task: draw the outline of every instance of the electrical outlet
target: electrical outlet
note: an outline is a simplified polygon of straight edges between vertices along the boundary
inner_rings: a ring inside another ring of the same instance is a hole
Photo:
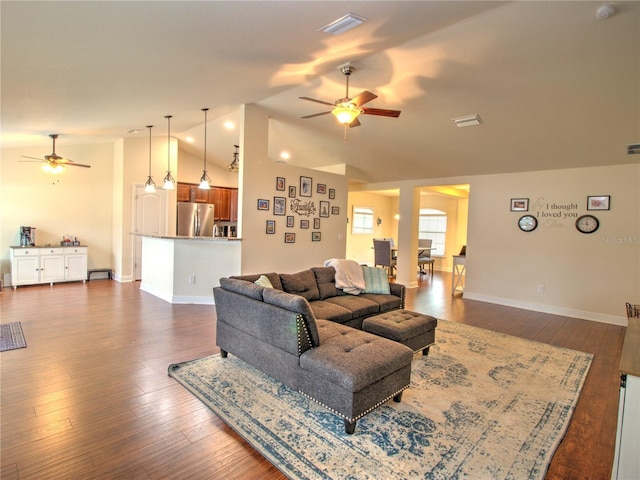
[[[540,293],[544,293],[545,289],[545,288],[544,284],[539,284],[537,287],[537,292]]]

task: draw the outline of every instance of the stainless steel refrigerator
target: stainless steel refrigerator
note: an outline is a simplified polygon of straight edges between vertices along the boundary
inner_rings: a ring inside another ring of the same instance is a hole
[[[204,204],[181,202],[177,202],[177,223],[176,234],[179,236],[190,236],[188,237],[202,236],[213,237],[214,221],[214,205],[210,204]]]

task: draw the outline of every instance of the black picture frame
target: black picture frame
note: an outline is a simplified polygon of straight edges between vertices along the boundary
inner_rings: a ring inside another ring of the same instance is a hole
[[[309,220],[305,219],[301,219],[300,222],[300,229],[309,229]]]
[[[299,196],[304,197],[311,197],[313,193],[312,187],[313,181],[311,177],[304,176],[300,176]]]
[[[292,216],[287,216],[286,219],[286,224],[287,228],[291,228],[294,227],[294,217]]]
[[[266,223],[266,234],[275,234],[275,228],[276,224],[275,220],[267,220]]]
[[[512,198],[510,202],[510,211],[525,212],[529,210],[529,198]]]
[[[289,186],[288,194],[289,198],[295,198],[296,196],[296,187],[294,186]]]
[[[335,189],[329,187],[328,194],[329,199],[335,199],[335,193],[336,193]]]
[[[285,187],[286,181],[284,177],[276,177],[276,190],[279,191],[284,191],[285,189]]]
[[[257,210],[269,210],[269,200],[267,199],[258,199],[257,202]]]
[[[295,233],[290,232],[286,232],[284,235],[284,242],[287,243],[295,243]]]
[[[325,194],[326,192],[326,186],[327,185],[318,183],[317,186],[317,193],[320,194]]]
[[[274,195],[273,211],[273,215],[281,216],[285,216],[286,214],[286,198],[284,197],[275,197]]]
[[[332,206],[331,209],[331,214],[334,215],[339,215],[340,213],[340,208],[337,206]]]
[[[330,205],[328,201],[320,201],[319,204],[319,217],[329,217],[330,207]]]
[[[313,231],[315,232],[312,232],[312,242],[317,242],[321,241],[321,232],[317,231]]]
[[[313,227],[315,230],[319,230],[320,229],[320,225],[321,223],[320,218],[314,218],[313,221]]]
[[[596,196],[587,196],[587,210],[610,210],[610,195],[600,195]]]

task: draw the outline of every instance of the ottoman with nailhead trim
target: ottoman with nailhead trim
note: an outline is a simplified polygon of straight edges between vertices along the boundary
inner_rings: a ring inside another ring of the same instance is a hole
[[[399,310],[394,310],[370,317],[364,320],[362,326],[362,330],[401,343],[410,348],[415,352],[422,350],[423,355],[428,355],[430,346],[435,342],[435,330],[437,326],[437,319],[434,317],[411,311],[401,309]]]

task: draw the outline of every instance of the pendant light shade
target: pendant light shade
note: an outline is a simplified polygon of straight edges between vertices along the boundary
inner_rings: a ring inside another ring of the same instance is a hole
[[[207,135],[207,114],[208,108],[202,108],[205,114],[204,131],[204,144],[203,173],[200,179],[199,189],[205,189],[207,190],[210,189],[210,184],[211,180],[207,173],[207,159],[206,155]]]
[[[152,143],[151,130],[153,127],[153,125],[146,125],[149,130],[149,174],[146,182],[144,186],[145,187],[145,191],[150,193],[155,192],[156,188],[155,182],[153,180],[151,174],[151,164],[152,160],[151,147]]]
[[[231,172],[238,172],[239,170],[239,150],[238,152],[239,147],[238,145],[234,145],[235,149],[235,151],[233,155],[233,159],[232,163],[228,166],[228,170]]]
[[[331,112],[337,119],[340,124],[344,125],[348,125],[352,122],[363,112],[358,108],[354,105],[350,104],[344,104],[334,108]]]
[[[171,174],[170,163],[171,150],[170,133],[170,119],[173,117],[170,115],[165,116],[168,122],[167,145],[167,174],[164,179],[163,188],[167,190],[173,190],[175,187],[175,180]]]

